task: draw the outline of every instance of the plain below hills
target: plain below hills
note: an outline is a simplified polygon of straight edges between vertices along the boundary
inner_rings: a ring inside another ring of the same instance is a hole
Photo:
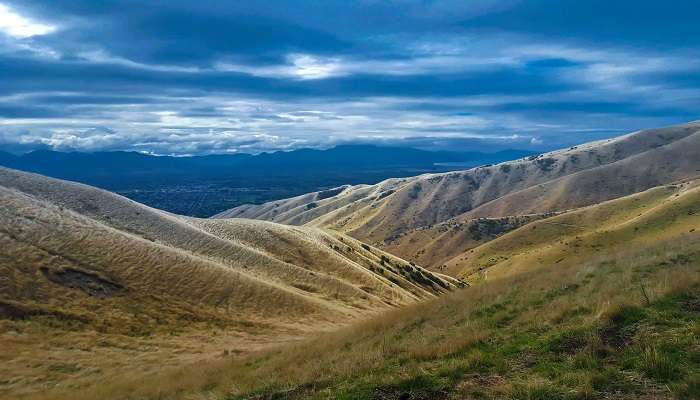
[[[183,215],[206,217],[243,203],[261,203],[271,199],[284,198],[312,191],[326,189],[344,184],[373,183],[390,177],[415,175],[420,173],[453,170],[522,157],[533,153],[517,150],[505,150],[493,153],[429,151],[403,147],[360,145],[341,145],[326,150],[304,149],[257,154],[227,154],[200,156],[156,156],[134,152],[110,151],[89,153],[40,150],[17,156],[0,151],[0,165],[11,168],[92,185],[115,192],[152,207]]]

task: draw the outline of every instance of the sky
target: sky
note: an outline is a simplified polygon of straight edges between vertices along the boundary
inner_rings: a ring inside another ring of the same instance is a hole
[[[58,1],[0,0],[0,149],[16,152],[44,149],[71,151],[129,150],[158,154],[200,154],[250,152],[331,146],[344,143],[406,144],[416,147],[442,149],[494,150],[510,148],[551,149],[634,131],[700,119],[700,3],[696,0],[647,1],[643,0],[383,0],[184,1],[174,0],[64,0]]]

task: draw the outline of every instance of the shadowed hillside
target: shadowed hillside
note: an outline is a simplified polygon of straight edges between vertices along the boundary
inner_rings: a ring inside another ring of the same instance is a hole
[[[14,378],[0,383],[0,392],[30,390],[65,379],[52,365],[73,364],[77,381],[91,380],[115,373],[128,362],[129,354],[141,354],[142,339],[150,343],[177,335],[170,351],[153,351],[154,359],[137,363],[134,368],[147,370],[168,359],[190,362],[213,352],[243,351],[269,342],[282,341],[335,327],[382,310],[428,298],[455,288],[457,281],[434,274],[343,235],[312,228],[289,227],[262,221],[230,220],[200,220],[167,214],[99,189],[12,170],[0,169],[0,271],[0,323],[3,329],[3,376]],[[61,332],[66,332],[49,351],[51,360],[32,346]],[[69,350],[78,342],[98,354],[79,358]],[[195,337],[205,332],[212,338],[191,354]],[[135,353],[114,351],[114,346],[136,347]],[[113,337],[113,346],[101,347],[95,343]],[[28,385],[29,376],[42,378]]]
[[[471,236],[447,239],[453,243],[449,249],[444,247],[444,236],[438,248],[423,247],[419,255],[411,244],[415,237],[437,239],[447,227],[471,225],[474,218],[504,218],[569,210],[638,192],[649,188],[700,174],[700,122],[680,126],[642,131],[617,138],[587,144],[524,159],[463,171],[387,180],[375,185],[345,187],[335,193],[318,192],[258,206],[241,206],[218,215],[219,218],[234,217],[254,218],[290,224],[331,228],[394,251],[404,258],[417,257],[438,267],[452,256],[476,244]]]

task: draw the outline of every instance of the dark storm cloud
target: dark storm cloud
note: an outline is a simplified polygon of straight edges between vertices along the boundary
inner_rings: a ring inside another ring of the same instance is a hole
[[[131,149],[167,153],[250,151],[324,145],[355,140],[406,140],[418,136],[461,137],[486,146],[489,136],[504,147],[526,144],[541,147],[579,142],[594,137],[696,119],[700,95],[700,59],[695,17],[700,9],[696,2],[678,0],[672,7],[658,2],[545,0],[523,1],[474,0],[470,2],[447,0],[249,2],[211,1],[0,1],[0,138],[3,147],[45,147],[79,149]]]
[[[628,0],[585,0],[530,0],[519,2],[509,9],[468,20],[462,24],[466,27],[476,27],[525,32],[548,36],[554,38],[565,38],[583,42],[591,42],[644,47],[651,50],[684,47],[695,49],[700,45],[700,37],[697,33],[697,15],[700,10],[697,0],[675,0],[671,2]]]

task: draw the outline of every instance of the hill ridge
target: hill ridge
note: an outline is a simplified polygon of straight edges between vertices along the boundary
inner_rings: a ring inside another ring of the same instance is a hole
[[[512,161],[465,170],[386,180],[375,185],[353,186],[328,199],[319,199],[315,193],[255,206],[242,206],[214,216],[219,219],[234,216],[276,221],[288,224],[330,228],[392,251],[404,258],[416,257],[408,244],[393,245],[398,241],[409,240],[417,229],[428,229],[451,220],[463,223],[475,218],[502,218],[564,211],[622,196],[678,179],[696,175],[698,167],[693,161],[700,158],[700,123],[690,123],[666,128],[649,129]],[[430,260],[432,269],[445,259],[422,257],[420,261]]]

